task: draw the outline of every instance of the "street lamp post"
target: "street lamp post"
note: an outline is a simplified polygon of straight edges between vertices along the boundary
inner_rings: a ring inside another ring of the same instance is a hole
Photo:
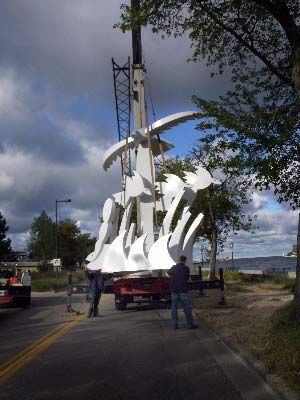
[[[201,249],[201,268],[199,264],[198,270],[199,268],[199,280],[202,281],[203,275],[202,277],[203,265],[204,261],[203,258],[204,246],[202,246]],[[202,287],[199,290],[199,296],[204,296],[205,294],[205,293]]]
[[[58,203],[68,203],[72,201],[71,199],[66,199],[62,200],[56,200],[55,213],[55,258],[58,259],[58,211]],[[58,279],[58,266],[56,266],[56,279]]]
[[[232,270],[234,270],[234,252],[233,254],[234,248],[234,243],[232,242],[230,243],[231,251],[231,258]]]

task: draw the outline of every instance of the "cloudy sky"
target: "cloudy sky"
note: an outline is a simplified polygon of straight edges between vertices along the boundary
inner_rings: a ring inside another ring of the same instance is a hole
[[[4,215],[10,228],[9,233],[15,250],[24,250],[32,221],[44,210],[53,218],[55,217],[55,200],[71,198],[73,203],[61,204],[59,208],[59,218],[69,217],[80,222],[81,229],[96,235],[103,202],[112,193],[120,191],[120,169],[118,164],[105,173],[100,163],[105,150],[117,140],[117,135],[111,57],[123,65],[131,53],[131,36],[111,27],[119,20],[121,1],[75,0],[1,0],[0,6],[0,210]],[[230,86],[228,76],[210,80],[210,71],[202,64],[185,63],[191,52],[187,38],[162,40],[148,30],[143,32],[143,46],[155,110],[158,118],[172,113],[195,109],[190,99],[194,93],[210,99],[215,98]],[[255,193],[250,212],[258,215],[257,224],[261,228],[253,235],[241,234],[234,239],[236,256],[280,255],[290,251],[296,235],[297,215],[286,207],[277,204],[271,193]],[[193,129],[197,123],[193,122],[166,134],[165,138],[172,141],[177,147],[172,153],[184,155],[200,134]]]

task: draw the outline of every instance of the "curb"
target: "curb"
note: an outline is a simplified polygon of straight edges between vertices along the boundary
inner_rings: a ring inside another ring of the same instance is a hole
[[[300,398],[298,394],[288,387],[280,388],[278,386],[274,381],[275,375],[270,374],[266,367],[262,363],[255,359],[241,347],[229,339],[225,338],[203,319],[201,317],[198,310],[193,307],[193,312],[201,322],[202,326],[203,326],[220,341],[221,341],[233,352],[237,354],[244,360],[246,364],[254,370],[264,381],[270,385],[274,392],[284,400],[299,400]]]

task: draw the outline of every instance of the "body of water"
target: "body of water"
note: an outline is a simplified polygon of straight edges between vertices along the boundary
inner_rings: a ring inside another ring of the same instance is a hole
[[[242,270],[263,270],[261,269],[273,270],[273,269],[277,270],[296,271],[296,257],[271,256],[273,257],[270,257],[242,258],[234,259],[232,264],[232,259],[222,261],[217,259],[216,267],[225,269],[233,267]],[[204,269],[209,267],[209,262],[204,262],[203,265]],[[194,264],[195,267],[199,264]]]

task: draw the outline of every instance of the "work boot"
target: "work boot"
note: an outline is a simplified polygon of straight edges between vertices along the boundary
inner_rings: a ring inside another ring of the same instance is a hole
[[[98,317],[99,315],[99,313],[98,308],[96,308],[93,314],[94,317]]]

